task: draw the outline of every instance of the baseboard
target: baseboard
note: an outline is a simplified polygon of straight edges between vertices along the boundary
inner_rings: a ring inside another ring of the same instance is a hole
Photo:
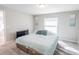
[[[63,41],[67,41],[75,43],[79,43],[77,41],[69,40],[65,40]],[[60,39],[58,40],[62,40],[64,39]]]

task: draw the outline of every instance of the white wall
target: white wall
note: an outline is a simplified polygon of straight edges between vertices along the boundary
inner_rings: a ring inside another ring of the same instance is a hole
[[[58,33],[59,39],[71,41],[76,42],[78,41],[78,27],[79,29],[78,24],[79,20],[78,22],[79,18],[79,11],[69,11],[71,12],[67,12],[55,13],[43,15],[37,15],[35,16],[35,20],[34,20],[37,25],[33,28],[38,29],[43,29],[44,27],[43,28],[44,23],[44,21],[43,23],[44,18],[51,17],[58,17]],[[69,24],[69,16],[73,14],[77,15],[76,16],[76,26],[74,27],[70,27]]]
[[[31,33],[33,29],[33,16],[31,15],[24,14],[17,11],[12,10],[8,8],[3,7],[5,14],[5,22],[6,26],[5,24],[6,35],[6,39],[9,40],[15,39],[15,35],[16,31],[25,30],[29,29]]]

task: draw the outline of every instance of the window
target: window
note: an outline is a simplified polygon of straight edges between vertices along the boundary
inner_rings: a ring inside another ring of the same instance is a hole
[[[56,33],[57,35],[57,22],[58,18],[45,18],[44,21],[44,29],[49,31],[53,33]]]

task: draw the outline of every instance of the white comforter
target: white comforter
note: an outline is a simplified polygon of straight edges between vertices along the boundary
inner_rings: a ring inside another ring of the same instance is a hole
[[[47,36],[41,35],[31,34],[29,35],[23,36],[16,39],[16,43],[18,43],[25,46],[27,47],[25,48],[30,47],[36,49],[37,51],[43,54],[49,55],[53,54],[55,49],[56,49],[57,42],[58,40],[57,41],[57,36],[53,35]]]

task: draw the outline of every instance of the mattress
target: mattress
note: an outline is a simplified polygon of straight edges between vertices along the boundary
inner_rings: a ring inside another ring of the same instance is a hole
[[[58,40],[56,35],[45,36],[43,35],[29,34],[31,35],[26,35],[18,38],[16,39],[16,43],[26,46],[27,49],[29,47],[34,49],[42,54],[47,55],[52,55],[54,52],[55,51]]]

